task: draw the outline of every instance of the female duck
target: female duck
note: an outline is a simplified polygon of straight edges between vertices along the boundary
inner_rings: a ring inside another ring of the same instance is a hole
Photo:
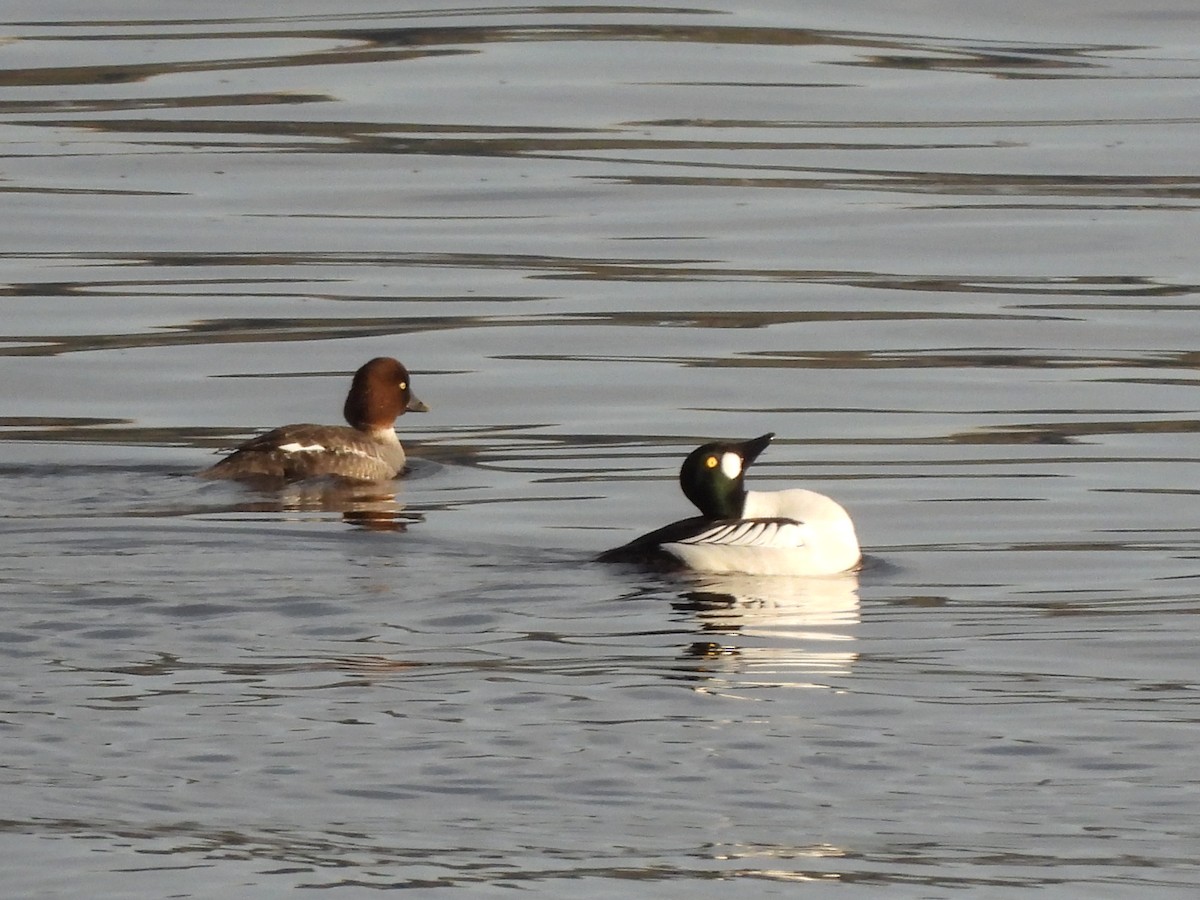
[[[743,442],[711,442],[696,449],[683,462],[679,480],[684,493],[702,515],[675,522],[601,555],[600,561],[646,563],[682,567],[701,572],[764,575],[816,576],[837,574],[855,568],[862,558],[852,521],[846,511],[832,499],[808,490],[796,489],[773,492],[745,491],[744,472],[775,436],[771,433]]]
[[[254,438],[238,447],[232,454],[199,474],[202,478],[247,480],[264,482],[295,481],[324,476],[362,482],[382,481],[392,478],[404,470],[406,455],[394,429],[395,419],[406,412],[426,412],[429,408],[412,393],[409,373],[398,360],[380,356],[367,362],[355,373],[344,407],[344,416],[350,427],[309,424],[286,425]]]

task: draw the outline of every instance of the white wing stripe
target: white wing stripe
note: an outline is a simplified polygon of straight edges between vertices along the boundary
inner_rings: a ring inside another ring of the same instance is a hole
[[[717,525],[688,538],[679,539],[678,543],[697,545],[723,546],[784,547],[798,547],[803,545],[800,523],[771,521],[746,520],[737,522]]]
[[[285,453],[308,452],[322,452],[326,449],[323,445],[315,443],[309,444],[302,444],[298,441],[294,441],[290,443],[279,445],[277,449]]]
[[[745,542],[743,539],[747,538],[748,533],[755,530],[755,523],[749,521],[737,526],[733,527],[725,542],[732,544],[751,542],[748,538]]]

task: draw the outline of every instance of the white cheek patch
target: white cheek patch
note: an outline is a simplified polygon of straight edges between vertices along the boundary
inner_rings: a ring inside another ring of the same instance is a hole
[[[724,475],[731,480],[736,479],[742,470],[742,459],[738,454],[731,452],[727,452],[722,455],[720,465],[721,470]]]
[[[287,444],[279,445],[277,449],[286,453],[313,452],[322,452],[326,450],[325,446],[318,444],[302,444],[298,442],[293,442]]]

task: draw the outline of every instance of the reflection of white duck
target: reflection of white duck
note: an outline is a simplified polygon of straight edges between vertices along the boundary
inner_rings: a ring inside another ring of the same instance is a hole
[[[712,442],[695,449],[684,462],[679,475],[682,490],[703,515],[673,523],[600,555],[600,561],[671,564],[700,572],[763,575],[821,576],[844,572],[856,567],[862,558],[854,527],[848,513],[834,500],[810,490],[794,489],[775,492],[745,491],[744,471],[770,443],[773,433],[743,442]]]
[[[810,679],[849,674],[856,660],[854,629],[860,618],[857,574],[853,572],[821,577],[765,577],[738,575],[691,575],[688,580],[696,586],[684,595],[685,602],[672,605],[687,612],[701,627],[704,640],[693,643],[688,655],[714,661],[729,680],[725,684],[783,684],[816,686]]]
[[[688,594],[698,619],[706,628],[733,633],[775,634],[795,638],[815,638],[825,640],[851,640],[850,636],[830,631],[859,623],[858,577],[856,573],[845,573],[834,576],[812,577],[764,577],[740,575],[697,575],[689,579],[695,586]]]

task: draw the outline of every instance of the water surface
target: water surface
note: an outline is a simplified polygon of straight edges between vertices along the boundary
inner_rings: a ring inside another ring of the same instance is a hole
[[[1122,4],[806,4],[757,2],[724,7],[352,5],[342,12],[306,2],[250,15],[242,4],[22,6],[3,14],[0,296],[0,571],[5,873],[14,896],[268,896],[317,887],[353,897],[398,888],[597,898],[649,894],[773,896],[808,889],[861,897],[992,897],[1040,887],[1058,897],[1193,897],[1197,886],[1196,676],[1200,517],[1196,514],[1197,57],[1195,10]],[[822,580],[671,578],[591,563],[593,554],[689,512],[674,480],[680,460],[703,439],[779,435],[750,473],[757,488],[808,484],[849,507],[871,560],[861,573]],[[336,421],[350,372],[381,353],[403,358],[432,413],[400,420],[414,471],[395,485],[343,492],[304,486],[268,495],[190,478],[217,450],[284,421]]]

